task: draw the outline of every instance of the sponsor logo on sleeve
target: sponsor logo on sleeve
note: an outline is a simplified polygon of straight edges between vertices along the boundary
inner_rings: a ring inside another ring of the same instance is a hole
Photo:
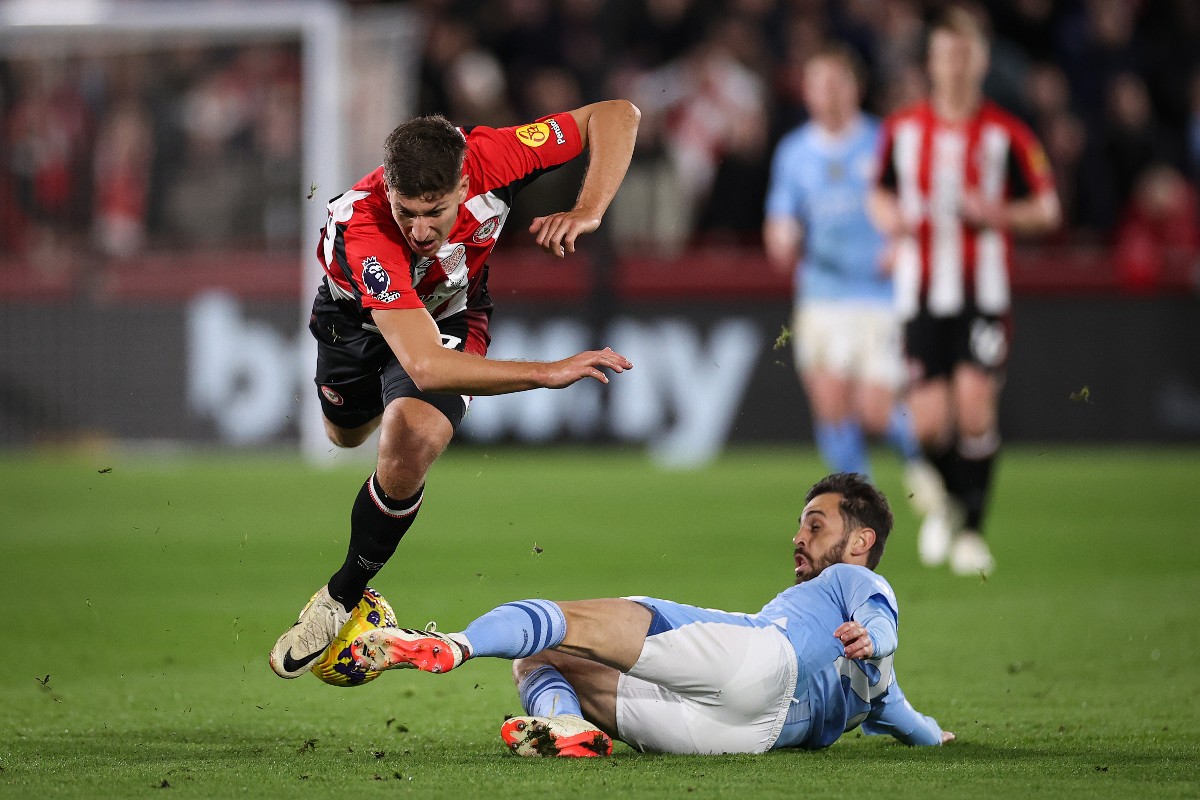
[[[1041,145],[1035,142],[1030,148],[1029,159],[1031,169],[1038,178],[1044,178],[1048,177],[1050,170],[1049,163],[1045,152]]]
[[[390,277],[374,255],[362,260],[362,278],[363,284],[369,295],[376,297],[386,294],[390,286]]]
[[[493,216],[479,225],[472,237],[473,241],[477,243],[482,243],[493,237],[498,226],[499,216]]]
[[[540,147],[548,141],[550,132],[550,127],[545,123],[537,122],[522,126],[514,129],[515,134],[519,141],[529,147],[534,148]]]
[[[551,117],[548,121],[549,126],[554,133],[557,145],[561,145],[565,144],[565,137],[557,120]]]

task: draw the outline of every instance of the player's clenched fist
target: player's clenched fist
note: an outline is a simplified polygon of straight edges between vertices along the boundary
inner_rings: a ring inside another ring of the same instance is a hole
[[[840,640],[844,646],[845,657],[853,659],[861,659],[870,658],[874,652],[874,645],[866,628],[858,622],[850,621],[839,626],[834,632],[834,636]]]
[[[584,378],[591,377],[603,383],[608,383],[608,378],[602,370],[606,369],[618,373],[632,368],[632,363],[623,356],[606,347],[602,350],[582,352],[572,357],[549,364],[544,385],[548,388],[564,388]]]

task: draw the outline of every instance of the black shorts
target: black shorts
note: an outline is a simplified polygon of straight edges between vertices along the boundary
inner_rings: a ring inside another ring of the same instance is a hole
[[[369,320],[354,302],[334,300],[326,284],[322,282],[314,302],[309,328],[318,343],[315,380],[323,413],[328,420],[343,428],[357,428],[378,417],[392,400],[407,397],[420,399],[441,411],[456,430],[464,415],[470,398],[456,394],[426,392],[419,389],[395,356],[382,334],[362,327]],[[467,344],[474,314],[464,311],[438,322],[444,345],[463,352]],[[486,313],[482,324],[486,331]]]
[[[905,351],[910,381],[915,382],[950,376],[958,364],[969,363],[993,375],[1002,376],[1008,358],[1012,337],[1011,317],[1007,315],[989,315],[970,309],[950,317],[935,317],[924,309],[904,324]]]

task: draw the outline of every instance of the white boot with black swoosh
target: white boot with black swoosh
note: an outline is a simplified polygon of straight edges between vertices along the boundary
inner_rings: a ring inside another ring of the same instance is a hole
[[[290,679],[299,677],[323,654],[352,615],[339,602],[330,596],[327,586],[323,586],[311,599],[301,612],[296,623],[278,639],[270,654],[270,665],[273,671],[281,677]]]

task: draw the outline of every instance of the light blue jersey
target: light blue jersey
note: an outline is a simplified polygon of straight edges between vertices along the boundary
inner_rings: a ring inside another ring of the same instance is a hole
[[[873,181],[880,127],[875,118],[862,114],[855,125],[836,139],[810,121],[786,135],[776,148],[765,206],[766,218],[785,217],[800,221],[805,231],[803,255],[796,267],[795,300],[864,300],[891,303],[893,296],[892,280],[880,269],[884,239],[870,221],[866,211],[866,198]]]
[[[892,670],[893,654],[897,645],[897,605],[893,591],[885,579],[865,567],[835,563],[813,579],[784,590],[755,615],[700,608],[652,598],[633,598],[653,611],[649,636],[693,625],[711,623],[781,630],[793,647],[797,664],[797,682],[790,709],[773,749],[789,747],[817,749],[831,745],[845,732],[860,726],[868,734],[889,734],[909,745],[935,745],[941,743],[941,728],[935,720],[916,711],[905,698]],[[853,619],[866,627],[874,643],[876,656],[868,660],[845,659],[843,646],[833,633],[840,625]]]
[[[891,667],[897,642],[898,610],[894,592],[883,577],[864,567],[839,563],[824,569],[818,577],[784,590],[759,613],[783,629],[795,650],[800,670],[793,708],[775,747],[826,748],[846,732],[861,725],[866,733],[888,733],[910,745],[931,745],[940,743],[941,730],[936,721],[915,711],[904,697]],[[843,644],[832,634],[841,624],[852,619],[864,625],[871,635],[876,655],[868,660],[845,659]]]

